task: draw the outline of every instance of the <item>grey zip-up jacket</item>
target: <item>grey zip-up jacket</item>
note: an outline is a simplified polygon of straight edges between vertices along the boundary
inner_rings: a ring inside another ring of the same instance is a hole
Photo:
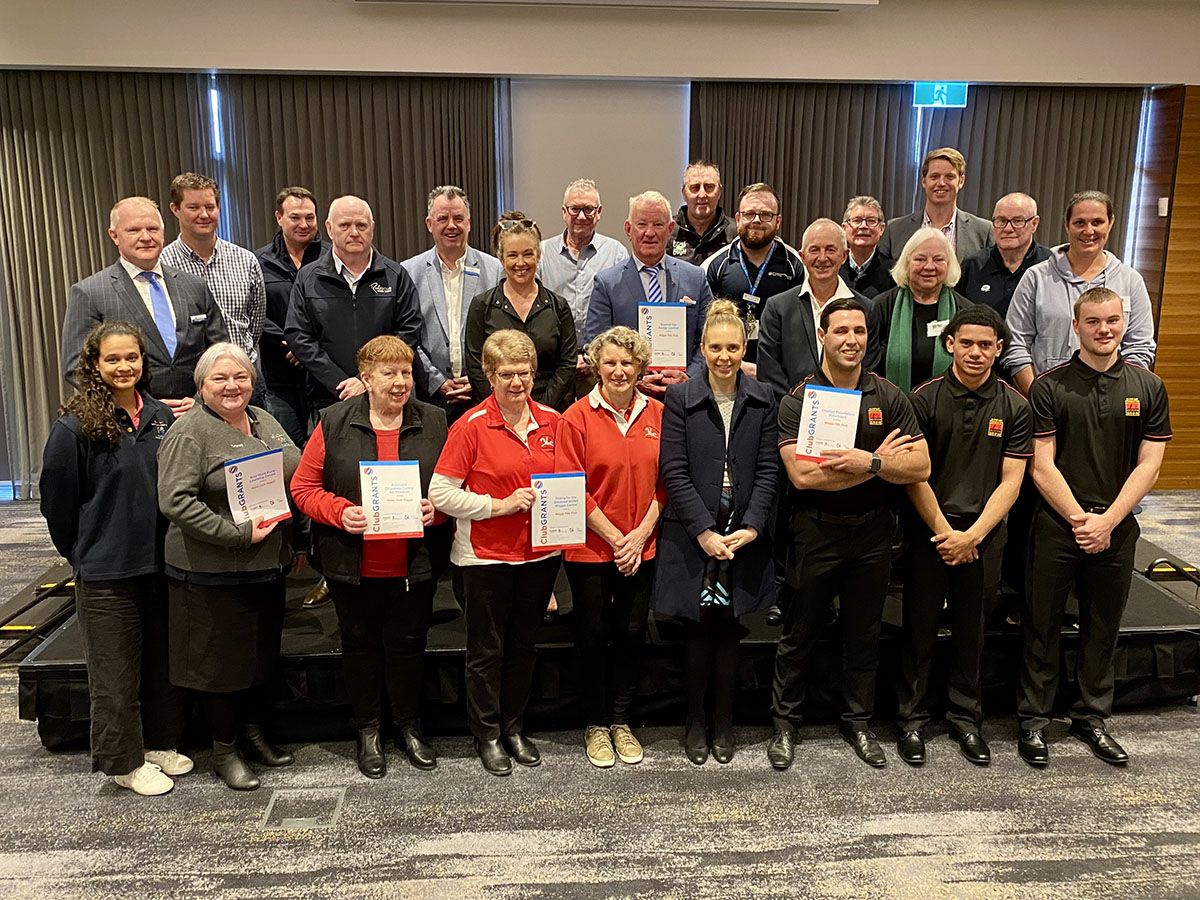
[[[1073,274],[1068,261],[1066,244],[1053,248],[1050,258],[1031,267],[1022,278],[1013,295],[1006,318],[1012,339],[1002,358],[1003,364],[1012,374],[1031,364],[1037,375],[1068,361],[1080,345],[1072,327],[1074,301],[1085,291],[1094,287],[1106,287],[1121,296],[1126,320],[1126,329],[1120,348],[1122,357],[1148,368],[1153,366],[1156,351],[1153,316],[1148,294],[1142,275],[1105,250],[1105,267],[1090,283]]]

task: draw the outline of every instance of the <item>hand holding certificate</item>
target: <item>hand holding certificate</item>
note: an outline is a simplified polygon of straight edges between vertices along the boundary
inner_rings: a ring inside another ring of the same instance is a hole
[[[681,303],[639,303],[638,312],[639,333],[651,344],[650,370],[671,369],[686,369],[688,364],[686,333],[686,318],[687,304]]]
[[[855,443],[862,395],[860,391],[814,385],[807,385],[804,390],[796,452],[796,457],[819,463],[824,461],[823,452],[853,448]]]
[[[531,485],[535,493],[535,499],[531,511],[531,538],[533,550],[553,550],[582,545],[586,542],[586,525],[585,502],[586,478],[584,472],[535,474],[531,478]]]
[[[422,537],[424,532],[422,521],[420,471],[418,460],[402,460],[398,461],[365,461],[359,463],[362,504],[367,523],[363,538],[369,540]]]
[[[283,470],[283,449],[276,449],[229,461],[224,465],[228,500],[234,522],[239,524],[255,520],[259,527],[291,518]]]

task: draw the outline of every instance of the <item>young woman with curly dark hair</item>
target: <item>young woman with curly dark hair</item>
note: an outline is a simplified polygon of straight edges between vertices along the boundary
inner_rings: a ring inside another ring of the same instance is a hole
[[[77,614],[82,633],[89,678],[93,767],[113,777],[114,783],[142,795],[162,794],[174,787],[170,776],[190,772],[193,761],[175,751],[183,727],[180,691],[168,679],[167,594],[162,554],[166,522],[157,509],[157,447],[175,419],[169,407],[150,396],[142,334],[127,323],[109,322],[98,324],[87,336],[77,367],[77,390],[63,406],[61,416],[53,425],[45,448],[40,486],[42,511],[55,547],[70,562],[75,575]]]

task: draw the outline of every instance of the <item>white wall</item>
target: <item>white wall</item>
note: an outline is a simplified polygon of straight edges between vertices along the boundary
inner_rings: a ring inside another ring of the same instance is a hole
[[[1135,84],[1200,82],[1200,4],[1193,0],[952,0],[879,0],[878,6],[839,13],[692,12],[634,9],[462,7],[457,4],[398,4],[327,0],[161,0],[148,4],[87,0],[0,0],[0,66],[27,67],[131,68],[430,73],[532,76],[853,80],[964,80],[985,82]]]
[[[629,197],[649,188],[663,192],[674,203],[680,203],[680,184],[687,153],[688,88],[686,83],[553,80],[516,80],[512,83],[513,197],[518,207],[537,220],[545,237],[563,229],[561,214],[563,188],[572,180],[586,176],[596,181],[601,191],[604,210],[598,231],[624,241],[622,229]]]

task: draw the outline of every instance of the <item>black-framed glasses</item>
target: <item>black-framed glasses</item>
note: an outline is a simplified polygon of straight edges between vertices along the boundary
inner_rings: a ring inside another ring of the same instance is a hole
[[[1015,230],[1022,230],[1032,219],[1032,217],[1010,217],[996,216],[991,220],[996,229],[1002,231],[1011,224]]]
[[[744,220],[752,222],[757,221],[768,222],[778,217],[779,213],[768,211],[738,211],[737,216]]]
[[[600,206],[565,206],[564,209],[572,218],[576,218],[581,215],[589,219],[594,217],[600,210]]]
[[[876,217],[868,217],[858,216],[846,220],[852,227],[877,227],[883,220]]]

